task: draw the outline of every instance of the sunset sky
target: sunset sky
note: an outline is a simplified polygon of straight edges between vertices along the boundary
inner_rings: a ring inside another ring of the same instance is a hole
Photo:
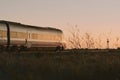
[[[66,33],[74,26],[77,25],[82,33],[87,32],[89,32],[94,34],[98,33],[97,34],[111,33],[116,36],[120,36],[120,0],[0,0],[0,18],[1,20],[5,20],[19,22],[26,24],[34,25],[39,26],[50,26],[61,29]]]

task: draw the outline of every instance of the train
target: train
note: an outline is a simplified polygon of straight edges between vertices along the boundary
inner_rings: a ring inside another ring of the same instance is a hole
[[[61,50],[65,49],[65,43],[63,41],[63,32],[62,30],[50,27],[44,27],[29,25],[23,24],[16,22],[8,21],[4,20],[0,20],[0,47],[1,51],[3,49],[20,49],[24,48],[31,49],[38,49],[36,50],[41,49],[41,50],[46,49],[44,50],[49,49],[58,50],[60,49]]]

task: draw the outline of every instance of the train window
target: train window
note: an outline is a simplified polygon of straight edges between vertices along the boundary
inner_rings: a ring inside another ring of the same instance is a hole
[[[43,37],[44,40],[48,40],[48,35],[46,34],[44,34]]]
[[[3,33],[1,29],[0,31],[0,38],[4,37],[3,36]]]
[[[58,42],[60,39],[60,37],[58,35],[56,39],[57,39]]]
[[[3,30],[0,30],[0,38],[4,38],[7,37],[7,32]]]
[[[38,38],[40,41],[41,37],[41,34],[38,34]]]
[[[54,38],[52,34],[51,36],[51,40],[55,39]]]
[[[53,40],[55,40],[55,36],[53,36]]]
[[[38,39],[40,40],[44,40],[44,35],[43,34],[39,34]]]
[[[38,34],[33,33],[32,36],[31,34],[32,39],[38,39]]]
[[[17,32],[12,31],[11,33],[10,31],[11,38],[16,38],[17,36]]]
[[[49,35],[47,34],[45,34],[45,40],[49,40]]]
[[[21,38],[22,36],[20,32],[17,32],[17,38]]]
[[[53,36],[53,40],[55,40],[55,36]]]
[[[49,35],[46,34],[46,40],[49,40]]]
[[[50,40],[50,35],[49,34],[45,35],[47,36],[47,40]]]
[[[22,32],[17,32],[17,38],[23,39],[27,38],[27,34]]]
[[[27,33],[22,33],[24,39],[28,38],[27,37]]]
[[[5,31],[3,31],[3,37],[7,37],[7,32]]]
[[[42,35],[42,40],[45,40],[45,35]]]

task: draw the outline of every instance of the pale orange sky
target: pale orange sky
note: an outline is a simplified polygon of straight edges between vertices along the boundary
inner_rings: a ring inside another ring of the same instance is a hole
[[[64,27],[68,28],[75,25],[78,25],[82,31],[89,31],[94,33],[95,32],[108,32],[111,30],[114,32],[118,32],[120,28],[119,29],[120,23],[120,4],[120,0],[9,0],[11,1],[5,0],[1,0],[0,3],[0,15],[1,15],[0,19],[8,20],[13,21],[21,22],[22,23],[35,25],[42,26],[51,26],[64,29]]]
[[[118,36],[119,38],[120,36],[120,0],[0,0],[0,19],[3,20],[13,21],[20,22],[25,24],[29,24],[39,26],[49,26],[61,29],[63,30],[65,34],[68,34],[69,30],[72,27],[76,25],[79,27],[81,33],[89,32],[90,33],[97,35],[102,34],[106,34],[111,32],[114,37]]]

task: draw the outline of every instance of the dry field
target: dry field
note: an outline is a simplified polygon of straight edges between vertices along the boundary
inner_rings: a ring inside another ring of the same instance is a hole
[[[1,52],[0,55],[0,80],[120,80],[120,52],[111,50],[109,51],[102,51],[86,50],[67,50],[69,51],[57,52],[39,52],[41,51],[33,52]]]

